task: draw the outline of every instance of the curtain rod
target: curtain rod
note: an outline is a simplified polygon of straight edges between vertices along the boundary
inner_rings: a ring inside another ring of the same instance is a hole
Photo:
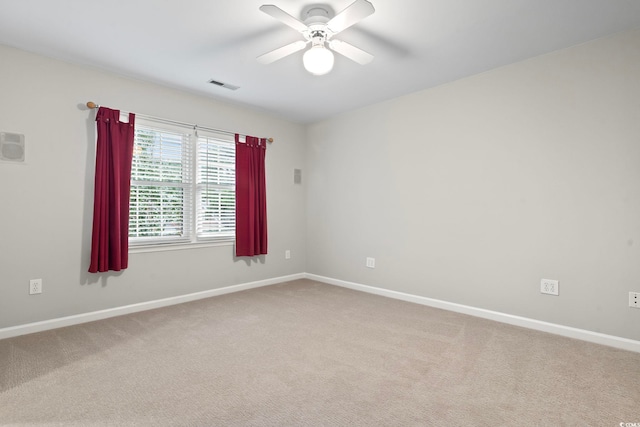
[[[153,120],[166,123],[185,126],[194,127],[198,127],[202,129],[216,132],[225,133],[230,135],[234,135],[237,133],[229,131],[220,129],[210,128],[188,123],[163,119],[152,116],[145,115],[136,113],[136,116],[140,117],[144,119]],[[90,101],[85,104],[90,109],[96,109],[101,106],[91,101]],[[266,139],[270,144],[275,140],[271,137]]]

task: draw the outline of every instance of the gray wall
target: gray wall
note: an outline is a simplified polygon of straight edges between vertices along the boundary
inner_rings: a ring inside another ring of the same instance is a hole
[[[305,127],[256,111],[61,62],[0,46],[0,130],[26,134],[28,162],[24,165],[0,164],[0,328],[304,272],[640,340],[640,310],[628,308],[628,291],[640,291],[640,34],[635,31],[568,49],[362,109]],[[95,115],[82,106],[88,99],[115,108],[277,139],[267,153],[270,254],[261,262],[234,261],[231,246],[132,254],[130,268],[125,273],[87,274],[91,225]],[[560,297],[539,294],[539,282],[542,277],[560,280]],[[44,294],[28,296],[28,279],[42,277]],[[292,184],[292,169],[303,168],[303,187]],[[376,269],[365,269],[366,256],[376,257]],[[292,260],[284,260],[284,249],[292,249]]]
[[[634,31],[557,52],[355,111],[309,126],[307,138],[309,174],[307,272],[339,279],[594,331],[640,340],[640,310],[628,308],[628,291],[640,291],[640,32]],[[541,277],[560,280],[559,297],[539,294]],[[367,256],[376,258],[376,269],[364,268]]]
[[[293,185],[293,168],[305,168],[305,128],[266,114],[98,71],[67,64],[6,47],[0,47],[0,130],[25,134],[27,148],[25,165],[0,163],[0,328],[109,308],[304,272],[306,260],[305,249],[305,186]],[[88,100],[113,108],[260,136],[270,136],[276,139],[267,152],[267,170],[269,253],[260,263],[233,259],[233,246],[225,246],[162,252],[131,254],[129,269],[121,273],[87,274],[93,203],[93,177],[95,153],[95,113],[82,105]],[[30,278],[42,278],[44,293],[36,296],[27,295]],[[292,250],[292,258],[286,261],[283,254],[286,249]]]

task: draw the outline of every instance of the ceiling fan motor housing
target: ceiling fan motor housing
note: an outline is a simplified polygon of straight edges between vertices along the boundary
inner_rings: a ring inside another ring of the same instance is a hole
[[[321,4],[314,5],[307,6],[302,10],[301,15],[301,20],[308,26],[316,24],[325,24],[331,20],[335,15],[335,13],[331,7],[332,6]]]
[[[303,36],[314,45],[323,45],[333,35],[327,27],[327,23],[333,18],[335,14],[332,8],[327,5],[311,5],[304,8],[301,14],[302,19],[305,25],[309,28],[303,32]]]

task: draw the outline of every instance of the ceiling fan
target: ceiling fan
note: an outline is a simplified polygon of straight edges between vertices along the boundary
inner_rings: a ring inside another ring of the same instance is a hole
[[[337,34],[372,14],[375,10],[372,4],[366,0],[356,0],[339,13],[335,14],[330,6],[321,4],[308,6],[302,10],[302,21],[295,18],[275,5],[261,5],[260,10],[265,13],[300,32],[305,39],[294,42],[257,57],[258,63],[269,64],[301,50],[311,43],[311,48],[306,51],[303,57],[303,65],[311,74],[318,75],[326,74],[333,68],[334,58],[330,49],[360,64],[365,65],[373,59],[372,55],[348,43],[332,38]]]

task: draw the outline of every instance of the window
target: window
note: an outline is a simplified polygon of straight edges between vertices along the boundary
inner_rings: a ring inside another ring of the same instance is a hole
[[[150,125],[137,123],[135,132],[131,187],[129,236],[131,246],[179,243],[194,243],[212,241],[233,240],[235,235],[235,145],[230,136],[206,131],[189,129],[166,125]]]
[[[197,183],[196,187],[197,199],[197,238],[222,237],[233,239],[235,232],[235,144],[223,143],[217,139],[200,135],[197,139]]]

